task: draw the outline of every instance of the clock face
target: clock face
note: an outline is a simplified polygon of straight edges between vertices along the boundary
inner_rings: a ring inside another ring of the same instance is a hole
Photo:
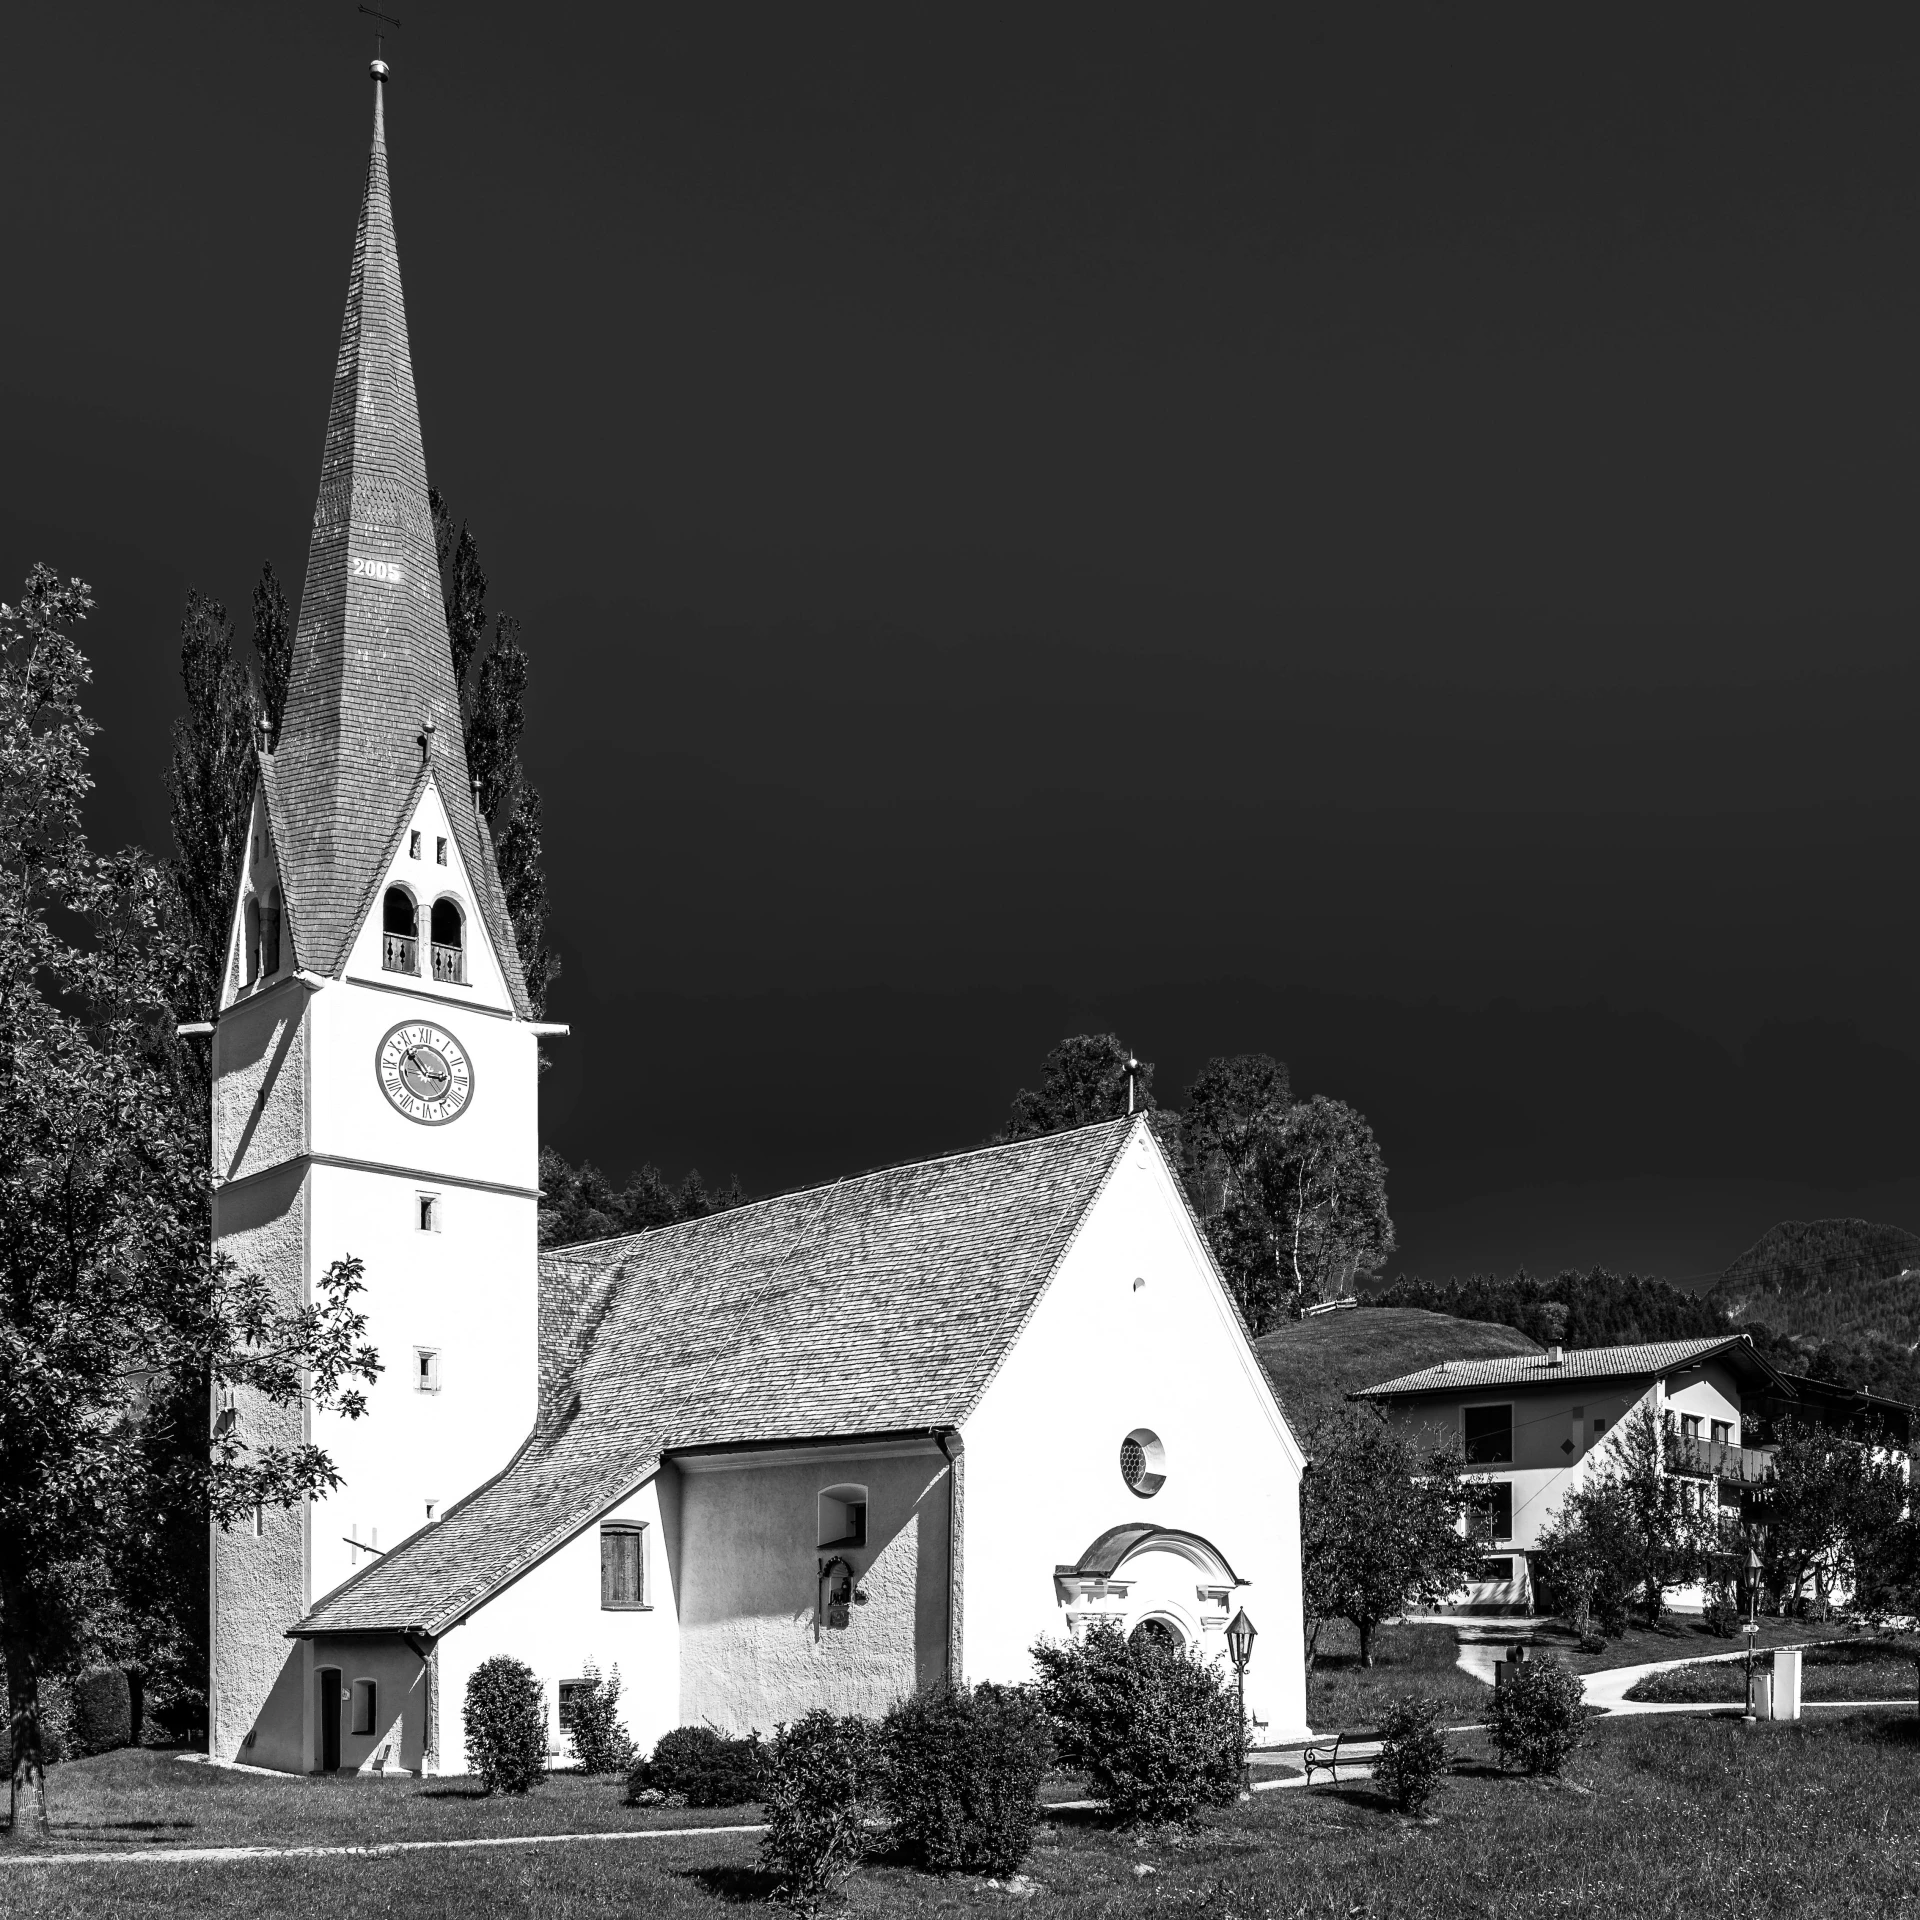
[[[474,1084],[474,1069],[465,1048],[447,1031],[428,1022],[412,1022],[392,1027],[380,1042],[376,1056],[376,1072],[383,1094],[400,1113],[422,1125],[441,1125],[460,1117],[471,1100]]]

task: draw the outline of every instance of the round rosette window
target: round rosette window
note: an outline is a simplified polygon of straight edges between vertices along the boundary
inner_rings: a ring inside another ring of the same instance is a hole
[[[1141,1428],[1132,1431],[1124,1438],[1120,1451],[1120,1466],[1123,1479],[1130,1490],[1140,1498],[1150,1498],[1159,1491],[1165,1480],[1166,1462],[1165,1450],[1158,1436],[1149,1429]]]

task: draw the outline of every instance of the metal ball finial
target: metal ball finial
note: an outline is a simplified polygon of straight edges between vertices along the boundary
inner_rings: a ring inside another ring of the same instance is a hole
[[[370,63],[369,73],[376,83],[384,84],[389,76],[389,68],[387,63],[382,59],[377,58]]]

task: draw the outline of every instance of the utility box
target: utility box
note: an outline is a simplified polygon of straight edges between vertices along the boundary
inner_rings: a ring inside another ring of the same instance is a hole
[[[1798,1720],[1801,1712],[1802,1652],[1797,1649],[1781,1649],[1771,1655],[1770,1717],[1777,1720]]]
[[[1764,1721],[1773,1718],[1772,1701],[1772,1674],[1764,1667],[1756,1667],[1751,1673],[1748,1713],[1756,1720]]]

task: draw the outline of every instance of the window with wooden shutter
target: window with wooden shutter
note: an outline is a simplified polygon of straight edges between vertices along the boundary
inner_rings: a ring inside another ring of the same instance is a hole
[[[642,1523],[608,1523],[601,1527],[601,1605],[604,1610],[641,1609],[648,1605],[646,1589],[646,1526]]]

